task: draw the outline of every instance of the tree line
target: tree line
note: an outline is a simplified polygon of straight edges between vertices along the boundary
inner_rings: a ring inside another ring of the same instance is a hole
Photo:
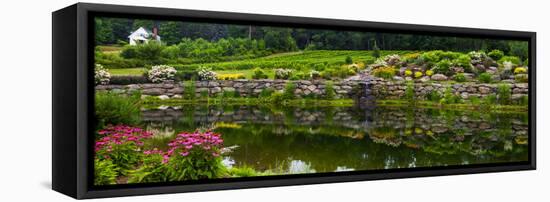
[[[528,46],[526,42],[503,40],[473,38],[434,36],[406,34],[367,32],[343,31],[314,29],[292,28],[245,25],[223,24],[189,22],[175,21],[160,21],[137,19],[113,18],[95,18],[95,36],[97,45],[112,44],[125,44],[128,40],[128,35],[139,27],[143,27],[151,31],[153,27],[158,27],[158,34],[162,37],[162,41],[168,45],[178,44],[184,39],[203,39],[209,41],[217,41],[221,39],[233,38],[235,39],[242,38],[259,41],[258,43],[265,44],[265,48],[273,52],[285,52],[297,50],[370,50],[378,49],[383,50],[437,50],[467,52],[475,50],[490,51],[496,49],[500,50],[510,55],[514,55],[526,60],[528,56]]]

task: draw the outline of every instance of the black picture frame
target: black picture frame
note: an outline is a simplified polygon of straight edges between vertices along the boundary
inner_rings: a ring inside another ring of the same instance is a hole
[[[536,32],[529,32],[436,26],[342,20],[235,13],[159,8],[82,3],[78,3],[52,13],[52,89],[52,121],[52,166],[52,189],[77,199],[155,194],[248,188],[312,184],[432,176],[527,170],[536,170]],[[386,170],[279,176],[259,177],[225,180],[213,180],[189,183],[184,182],[106,187],[93,187],[93,164],[91,160],[93,153],[93,110],[94,94],[93,73],[93,20],[95,16],[108,16],[142,18],[170,20],[185,19],[208,22],[218,22],[243,23],[290,27],[319,28],[365,31],[373,30],[381,32],[470,37],[482,37],[500,39],[510,39],[527,40],[529,44],[529,116],[528,140],[529,148],[529,157],[527,162],[421,168],[395,169]]]

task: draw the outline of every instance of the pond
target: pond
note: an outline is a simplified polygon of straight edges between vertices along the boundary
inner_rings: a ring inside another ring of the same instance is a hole
[[[183,105],[179,106],[163,106],[142,110],[142,125],[157,136],[148,142],[149,147],[163,147],[178,131],[193,131],[198,128],[209,128],[222,135],[225,147],[224,164],[228,167],[250,167],[256,170],[284,174],[401,168],[425,167],[527,161],[528,157],[527,134],[528,118],[526,113],[492,113],[472,111],[459,111],[436,109],[423,109],[412,107],[377,107],[366,109],[355,107],[331,107],[289,108],[237,105],[216,106],[198,105]]]

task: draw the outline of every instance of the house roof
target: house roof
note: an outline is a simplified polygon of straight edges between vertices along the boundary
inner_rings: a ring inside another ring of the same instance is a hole
[[[143,27],[139,27],[138,29],[131,33],[128,37],[129,38],[144,40],[149,37],[149,36],[153,34],[151,31],[144,28]],[[157,40],[161,38],[159,37],[161,36],[157,35]]]

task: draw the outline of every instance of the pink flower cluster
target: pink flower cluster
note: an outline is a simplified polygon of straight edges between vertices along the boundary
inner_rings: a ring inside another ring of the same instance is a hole
[[[143,140],[150,138],[154,135],[153,134],[142,129],[137,127],[133,127],[124,125],[118,125],[114,126],[110,125],[108,127],[102,130],[98,131],[98,134],[102,136],[100,139],[95,142],[95,151],[97,152],[101,150],[106,148],[108,152],[111,151],[113,144],[120,145],[125,143],[132,142],[139,146],[143,145]]]
[[[214,157],[218,157],[220,154],[219,148],[223,145],[223,140],[220,135],[209,131],[204,133],[197,132],[191,133],[181,133],[177,135],[175,139],[168,144],[169,148],[166,152],[161,151],[156,149],[143,151],[145,155],[153,154],[159,154],[163,156],[163,163],[167,163],[171,157],[175,154],[183,156],[187,156],[194,150],[202,151],[206,152],[210,154]]]

